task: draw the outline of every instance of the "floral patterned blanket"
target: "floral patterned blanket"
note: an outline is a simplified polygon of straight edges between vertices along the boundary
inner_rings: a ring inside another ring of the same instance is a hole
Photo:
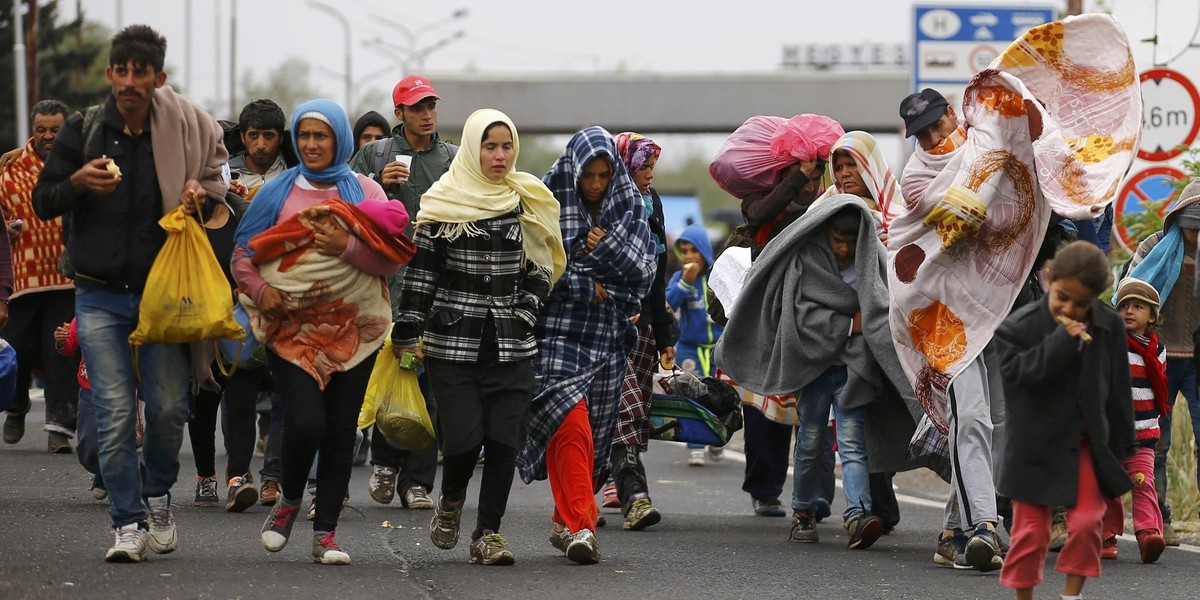
[[[345,226],[359,243],[365,243],[375,252],[397,263],[407,263],[415,253],[415,247],[409,238],[389,234],[360,208],[335,198],[300,212],[253,237],[248,244],[254,254],[252,259],[267,283],[286,294],[287,315],[277,321],[262,313],[246,294],[239,296],[249,315],[254,336],[278,355],[306,371],[324,388],[333,373],[350,369],[374,354],[381,345],[391,323],[391,306],[386,278],[367,274],[340,257],[320,255],[314,247],[314,228],[324,219],[335,219]]]
[[[906,190],[906,212],[890,223],[888,249],[891,331],[901,363],[926,413],[939,431],[946,432],[946,394],[951,381],[982,352],[1009,311],[1031,268],[1052,211],[1071,219],[1094,218],[1111,202],[1138,146],[1142,112],[1139,82],[1126,35],[1112,16],[1089,14],[1032,28],[972,80],[965,94],[963,110],[968,126],[967,141],[921,195]]]

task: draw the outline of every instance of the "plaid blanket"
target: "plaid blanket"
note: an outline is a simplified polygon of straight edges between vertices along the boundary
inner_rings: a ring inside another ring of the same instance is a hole
[[[574,134],[565,151],[544,179],[561,204],[560,220],[568,263],[563,277],[557,282],[537,322],[538,353],[535,362],[536,391],[531,406],[527,441],[518,458],[519,472],[526,483],[546,478],[546,448],[566,415],[581,398],[587,398],[595,451],[594,474],[597,478],[605,472],[618,410],[620,387],[628,356],[638,336],[628,318],[640,312],[640,300],[648,292],[656,270],[656,248],[650,232],[644,203],[619,157],[612,136],[601,127],[591,127]],[[613,167],[613,176],[597,219],[592,218],[575,186],[586,165],[598,158],[606,159]],[[587,234],[596,226],[606,233],[594,249],[586,250]],[[605,289],[609,297],[600,304],[593,301],[596,283]]]
[[[1043,238],[1052,211],[1071,219],[1094,218],[1112,201],[1137,148],[1142,113],[1139,83],[1126,35],[1110,15],[1090,14],[1032,28],[972,80],[964,96],[964,115],[969,126],[967,140],[921,196],[907,191],[907,211],[890,223],[888,250],[891,331],[897,352],[926,414],[939,431],[946,433],[946,392],[952,380],[982,351],[1008,313],[1029,272]]]
[[[639,446],[643,452],[647,449],[649,428],[650,400],[653,389],[653,378],[658,365],[655,336],[651,325],[638,327],[638,340],[628,358],[626,371],[622,383],[617,423],[612,444],[633,445]]]

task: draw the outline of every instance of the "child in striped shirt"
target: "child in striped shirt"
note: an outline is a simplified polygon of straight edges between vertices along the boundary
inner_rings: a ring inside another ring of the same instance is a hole
[[[1162,517],[1154,484],[1154,450],[1160,435],[1159,420],[1170,410],[1167,403],[1166,348],[1154,333],[1159,321],[1160,298],[1156,289],[1145,281],[1130,277],[1119,282],[1115,301],[1118,313],[1123,317],[1126,328],[1136,435],[1138,446],[1134,455],[1122,462],[1133,483],[1133,521],[1141,559],[1145,563],[1154,563],[1165,549],[1162,533]],[[1124,513],[1121,498],[1109,499],[1104,524],[1102,558],[1115,560],[1118,556],[1116,537],[1124,531]]]

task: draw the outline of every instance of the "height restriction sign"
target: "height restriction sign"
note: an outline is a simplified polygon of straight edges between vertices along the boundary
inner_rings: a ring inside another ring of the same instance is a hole
[[[1181,73],[1170,69],[1156,68],[1143,72],[1140,77],[1144,108],[1142,135],[1137,155],[1141,160],[1159,162],[1171,160],[1182,153],[1177,146],[1193,144],[1200,130],[1200,122],[1197,118],[1197,112],[1200,107],[1200,97],[1194,84]]]

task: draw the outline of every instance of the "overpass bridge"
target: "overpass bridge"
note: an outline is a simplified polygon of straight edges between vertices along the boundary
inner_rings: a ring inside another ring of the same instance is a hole
[[[439,75],[432,78],[442,100],[439,106],[439,129],[452,136],[461,131],[466,118],[476,108],[489,107],[508,113],[523,134],[570,133],[596,123],[612,131],[641,131],[659,133],[729,133],[751,116],[762,113],[787,117],[801,113],[823,114],[839,121],[846,130],[863,130],[874,133],[898,133],[903,123],[897,114],[900,101],[910,92],[908,73],[874,73],[783,72],[777,73],[694,75],[624,74],[618,73],[546,75],[500,75],[467,74]]]

